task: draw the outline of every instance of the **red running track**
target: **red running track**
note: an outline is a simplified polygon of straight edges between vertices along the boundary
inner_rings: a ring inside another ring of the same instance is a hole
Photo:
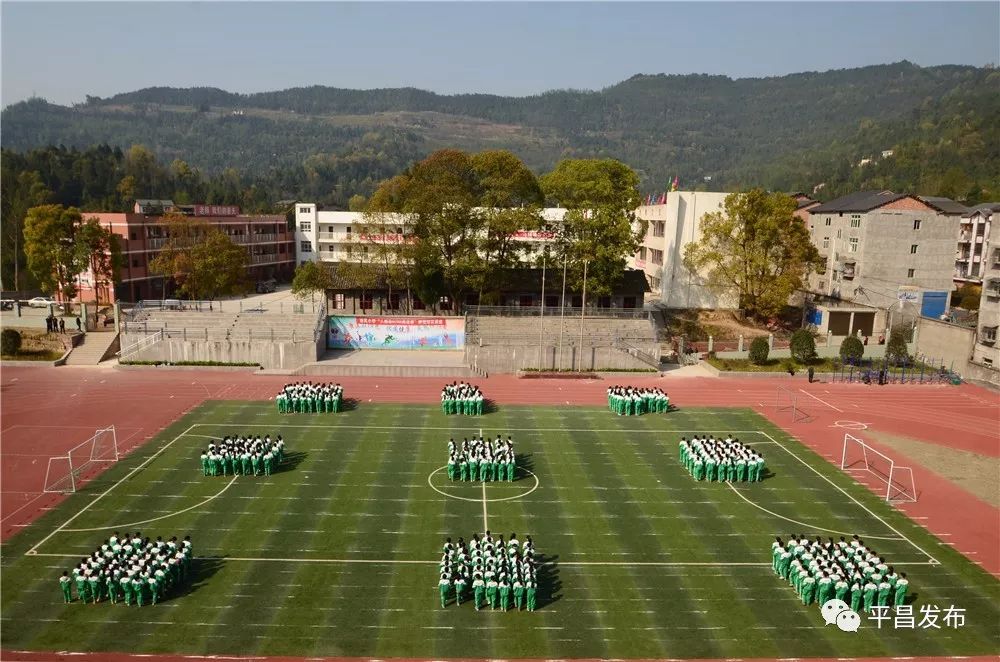
[[[4,541],[61,500],[60,495],[40,494],[48,458],[90,437],[95,429],[115,424],[123,451],[131,451],[195,406],[209,399],[266,400],[292,378],[229,372],[10,367],[0,375],[2,434],[0,449],[0,525]],[[978,386],[809,384],[804,380],[689,377],[623,377],[624,384],[663,386],[677,406],[751,407],[833,462],[839,458],[845,426],[855,421],[876,430],[1000,458],[1000,398]],[[882,448],[888,455],[913,468],[920,496],[919,502],[897,507],[989,571],[1000,577],[1000,511],[897,451]],[[608,381],[519,379],[505,375],[477,381],[489,398],[500,404],[604,405]],[[341,377],[347,396],[365,402],[438,403],[441,378]],[[777,386],[792,388],[804,419],[793,423],[789,412],[775,410]]]

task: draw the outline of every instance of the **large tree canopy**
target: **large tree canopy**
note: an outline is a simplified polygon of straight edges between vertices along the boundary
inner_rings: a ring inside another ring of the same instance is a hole
[[[81,212],[74,207],[66,208],[56,204],[33,207],[27,211],[24,227],[24,248],[28,267],[44,291],[60,293],[64,300],[72,300],[77,294],[76,278],[88,265],[88,254],[75,243],[77,231],[82,222]]]
[[[687,245],[684,250],[684,264],[690,271],[705,274],[708,287],[718,293],[738,293],[740,307],[755,318],[766,318],[781,311],[794,291],[802,287],[803,279],[809,270],[819,264],[819,255],[803,223],[793,213],[797,207],[792,197],[779,193],[766,193],[758,188],[746,192],[730,194],[725,200],[724,211],[708,213],[701,220],[701,240]]]
[[[149,264],[150,272],[172,278],[178,284],[180,293],[192,299],[211,299],[221,296],[241,294],[250,290],[246,270],[248,255],[246,249],[234,243],[226,234],[202,220],[194,219],[178,214],[167,214],[164,218],[169,236],[165,246]]]
[[[646,230],[646,222],[637,219],[634,211],[642,199],[638,190],[639,178],[627,165],[611,159],[571,159],[560,162],[554,171],[541,178],[541,185],[550,201],[568,209],[557,235],[558,252],[568,261],[573,289],[582,289],[585,270],[587,291],[595,296],[610,294],[626,267],[626,259],[637,251]]]

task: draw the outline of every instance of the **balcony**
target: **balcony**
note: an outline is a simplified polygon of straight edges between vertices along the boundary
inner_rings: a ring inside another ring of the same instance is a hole
[[[285,261],[290,261],[294,259],[294,257],[287,254],[271,253],[264,253],[262,254],[252,254],[249,256],[251,265],[252,264],[275,263]]]
[[[165,245],[169,238],[167,237],[151,237],[147,239],[146,243],[148,249],[160,249]]]
[[[279,235],[274,233],[261,233],[259,234],[253,234],[249,235],[251,238],[251,243],[268,243],[278,241]]]

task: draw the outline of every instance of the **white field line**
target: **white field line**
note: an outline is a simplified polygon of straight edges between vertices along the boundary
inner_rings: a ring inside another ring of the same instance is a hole
[[[482,529],[484,533],[489,530],[488,524],[487,513],[487,500],[486,483],[484,480],[482,483],[482,495],[483,517],[483,529]]]
[[[361,425],[289,425],[282,423],[195,423],[191,427],[239,427],[243,428],[252,427],[279,428],[333,429],[392,430],[425,430],[454,431],[462,428],[462,426],[444,427],[420,426],[383,426]],[[517,432],[590,432],[636,434],[726,433],[737,434],[765,434],[758,430],[731,430],[723,428],[716,430],[702,428],[686,430],[682,429],[633,430],[620,428],[606,429],[585,428],[581,429],[555,428],[502,428],[506,431]]]
[[[63,529],[64,532],[87,532],[117,529],[121,528],[126,529],[175,516],[189,511],[202,506],[222,495],[236,481],[239,476],[235,474],[231,481],[217,493],[197,504],[181,510],[158,517],[141,521],[124,524],[120,524],[90,528],[68,529]]]
[[[165,445],[159,450],[133,469],[127,474],[112,485],[105,491],[93,499],[79,511],[37,543],[24,554],[26,555],[36,555],[39,547],[63,529],[113,490],[119,485],[130,478],[136,473],[147,465],[178,440],[183,437],[194,428],[197,424],[192,425]]]
[[[797,389],[802,393],[806,395],[838,412],[845,413],[840,409],[827,402],[807,391],[800,388],[801,389]]]
[[[194,560],[210,560],[240,562],[269,562],[292,563],[338,564],[401,565],[424,565],[429,566],[438,565],[440,561],[424,560],[390,559],[348,559],[326,558],[284,558],[209,556],[197,556]],[[625,561],[577,561],[555,563],[543,561],[542,565],[550,565],[558,567],[632,567],[640,566],[653,567],[714,567],[718,568],[735,567],[772,567],[771,562],[673,562],[669,561],[659,562]],[[77,558],[82,554],[79,552],[65,554],[55,553],[37,553],[36,556],[58,558]],[[904,563],[909,566],[916,565],[937,565],[928,561]]]
[[[732,484],[727,482],[728,486],[747,503],[775,517],[807,528],[808,529],[841,535],[855,535],[858,531],[849,532],[833,530],[817,526],[789,518],[774,512],[763,507],[749,499]],[[878,540],[886,540],[893,541],[906,539],[897,537],[883,537],[868,535],[862,535],[863,538]]]
[[[938,560],[928,553],[911,540],[904,535],[871,510],[862,504],[845,490],[837,485],[835,483],[782,444],[765,432],[759,432],[763,435],[776,442],[778,446],[784,450],[823,479],[880,522],[887,528],[896,534],[903,540],[907,542],[927,557],[931,561],[930,565],[939,565]]]

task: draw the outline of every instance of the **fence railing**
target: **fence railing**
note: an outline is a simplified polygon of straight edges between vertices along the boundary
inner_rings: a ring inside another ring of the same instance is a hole
[[[900,360],[893,360],[885,357],[855,361],[846,361],[838,366],[832,373],[832,382],[875,384],[961,384],[962,380],[961,376],[953,370],[953,363],[946,365],[944,360],[917,355],[916,357]]]
[[[119,362],[163,340],[164,335],[162,329],[150,335],[144,337],[128,346],[119,350],[117,354]]]
[[[635,346],[623,339],[619,338],[614,341],[612,346],[647,364],[655,368],[659,368],[661,364],[660,357],[651,354]]]
[[[544,312],[545,317],[556,317],[560,315],[580,317],[582,312],[584,317],[607,317],[623,319],[651,319],[650,312],[640,308],[612,308],[586,307],[585,310],[579,307],[544,306]],[[467,305],[464,309],[467,314],[482,316],[536,317],[542,315],[543,307],[539,306],[501,306]]]

